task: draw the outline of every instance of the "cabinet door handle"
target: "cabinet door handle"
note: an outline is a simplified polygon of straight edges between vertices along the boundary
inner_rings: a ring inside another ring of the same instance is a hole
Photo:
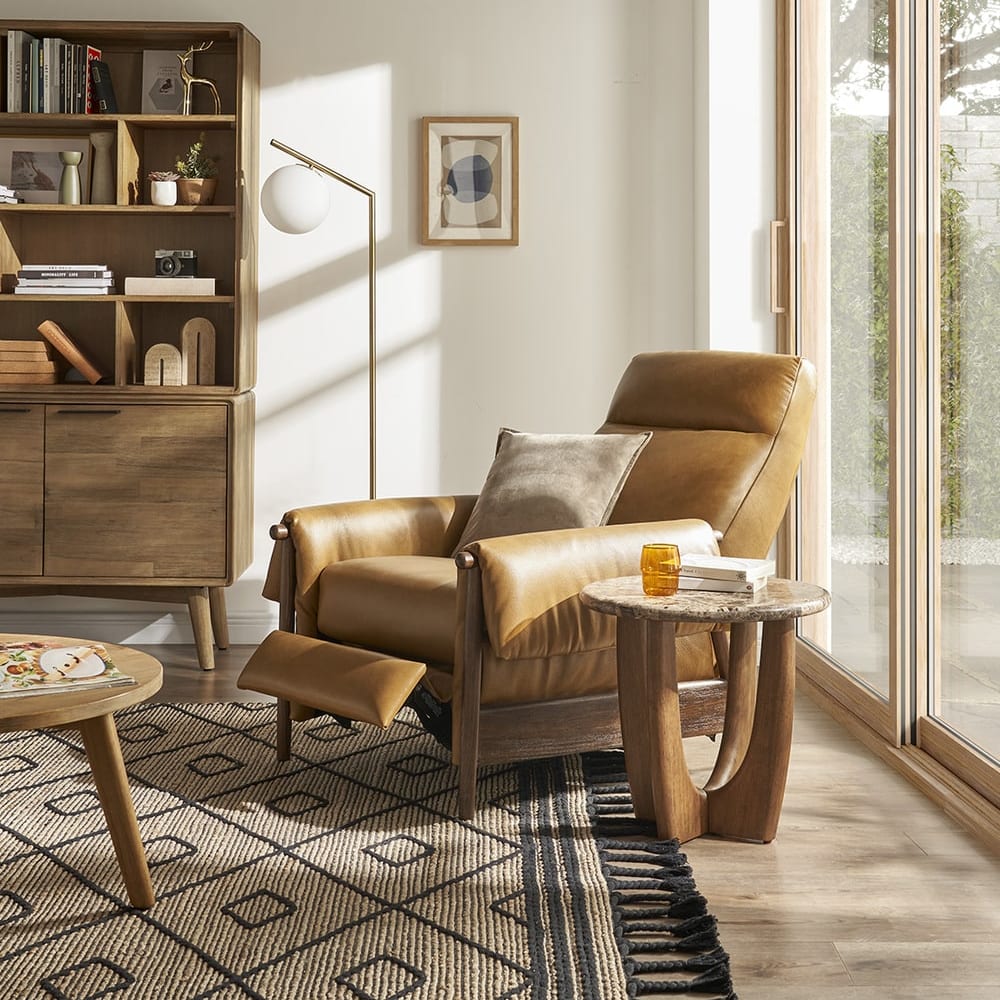
[[[96,409],[90,408],[82,409],[62,409],[56,411],[57,415],[92,416],[117,415],[123,412],[119,409]]]
[[[31,412],[30,408],[26,407],[0,407],[0,413],[23,414]]]

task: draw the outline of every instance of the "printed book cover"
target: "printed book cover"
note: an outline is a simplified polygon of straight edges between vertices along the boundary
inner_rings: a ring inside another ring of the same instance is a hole
[[[703,554],[683,554],[680,571],[681,576],[691,576],[739,581],[751,581],[765,578],[775,574],[775,564],[773,560],[722,556]]]
[[[134,678],[122,673],[111,659],[106,648],[98,643],[82,643],[68,647],[64,641],[36,641],[21,640],[0,643],[0,698],[54,693],[60,691],[112,686],[127,686],[135,683]]]

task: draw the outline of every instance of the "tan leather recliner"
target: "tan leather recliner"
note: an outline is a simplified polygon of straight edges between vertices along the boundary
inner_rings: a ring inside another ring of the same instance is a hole
[[[549,756],[619,745],[614,619],[585,609],[577,597],[581,587],[594,580],[638,573],[640,547],[647,541],[676,541],[683,551],[765,557],[778,529],[801,458],[815,394],[815,372],[810,363],[794,356],[689,350],[635,356],[622,377],[599,433],[654,432],[625,483],[608,526],[483,539],[451,557],[477,497],[459,496],[369,500],[290,510],[272,531],[276,544],[264,594],[282,601],[281,628],[428,664],[422,683],[440,703],[452,703],[452,753],[460,775],[460,814],[473,816],[477,765]],[[725,635],[699,626],[682,626],[677,655],[685,736],[720,731],[725,701]],[[308,693],[292,717],[308,717]]]

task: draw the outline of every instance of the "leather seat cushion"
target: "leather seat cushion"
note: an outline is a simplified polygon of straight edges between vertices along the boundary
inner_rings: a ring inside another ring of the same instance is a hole
[[[429,556],[381,556],[346,560],[328,565],[320,574],[317,623],[320,633],[340,641],[420,661],[453,662],[456,632],[456,612],[457,568],[452,558]]]

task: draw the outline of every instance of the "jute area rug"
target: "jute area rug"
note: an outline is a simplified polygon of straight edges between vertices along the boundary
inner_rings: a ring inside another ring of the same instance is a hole
[[[295,726],[292,761],[278,764],[273,753],[275,718],[271,703],[220,705],[141,705],[118,715],[118,729],[158,900],[147,912],[130,909],[79,739],[72,729],[0,737],[0,995],[5,1000],[96,1000],[102,998],[309,1000],[442,1000],[579,1000],[658,996],[733,997],[727,957],[677,844],[649,841],[629,818],[620,753],[601,754],[490,769],[481,779],[478,816],[471,822],[455,820],[456,774],[443,751],[406,711],[386,734],[365,725],[349,731],[326,717]]]

